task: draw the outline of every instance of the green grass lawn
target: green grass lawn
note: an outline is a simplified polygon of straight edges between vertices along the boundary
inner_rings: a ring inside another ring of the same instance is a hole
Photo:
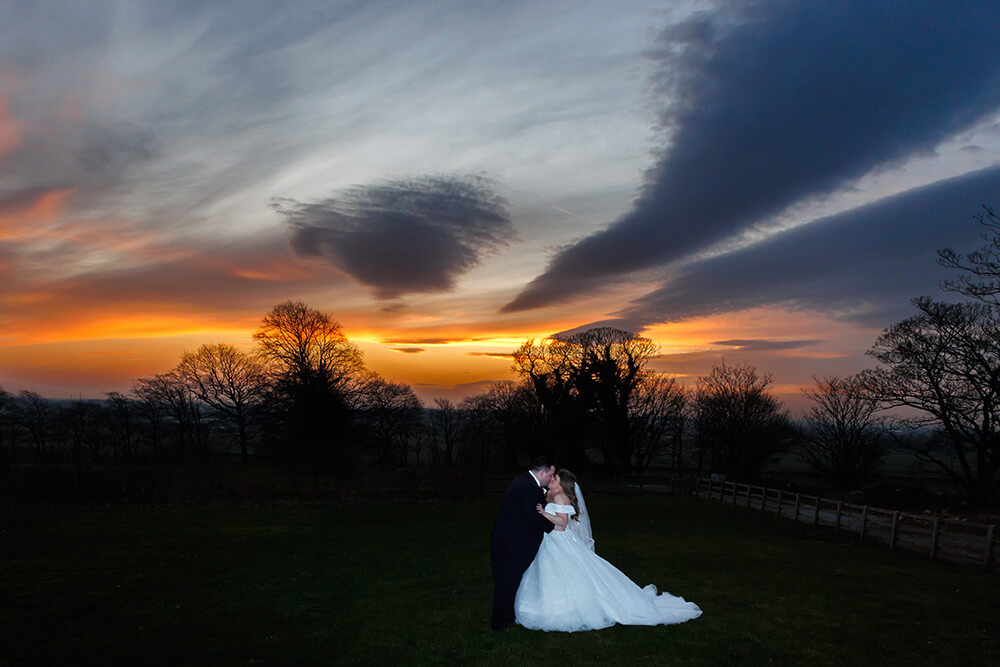
[[[995,665],[1000,655],[1000,576],[927,562],[916,557],[848,543],[828,532],[713,502],[684,497],[622,497],[588,496],[599,552],[641,585],[650,583],[700,604],[705,615],[686,624],[662,627],[619,627],[578,634],[532,632],[516,627],[497,633],[488,628],[491,597],[488,540],[499,497],[473,503],[377,504],[323,506],[30,509],[3,512],[0,530],[0,665],[147,665],[450,664],[879,665]]]

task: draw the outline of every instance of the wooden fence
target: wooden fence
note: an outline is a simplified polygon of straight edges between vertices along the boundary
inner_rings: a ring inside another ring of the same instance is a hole
[[[752,485],[698,478],[694,490],[695,495],[757,510],[801,522],[832,527],[836,530],[857,533],[858,540],[886,544],[893,550],[897,549],[926,554],[930,559],[997,570],[999,556],[995,547],[996,525],[955,520],[937,515],[921,515],[854,504],[815,496]]]

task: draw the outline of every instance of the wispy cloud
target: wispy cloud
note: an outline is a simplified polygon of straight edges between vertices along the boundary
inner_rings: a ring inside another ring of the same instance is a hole
[[[822,342],[818,340],[776,340],[754,339],[732,339],[728,340],[714,341],[710,343],[712,345],[732,348],[738,351],[763,351],[786,350],[796,349],[813,345]]]
[[[509,352],[468,352],[467,354],[470,356],[478,356],[494,358],[509,359],[513,359],[513,353]]]
[[[385,344],[404,345],[443,345],[453,343],[478,342],[485,339],[473,337],[468,338],[462,337],[439,337],[407,338],[403,337],[401,338],[393,338],[383,339],[381,342]]]

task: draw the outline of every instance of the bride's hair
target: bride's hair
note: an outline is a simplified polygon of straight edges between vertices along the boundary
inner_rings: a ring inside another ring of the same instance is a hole
[[[575,511],[571,518],[579,522],[579,505],[575,490],[577,480],[574,474],[566,469],[560,469],[556,473],[560,480],[560,484],[564,493],[568,496]]]

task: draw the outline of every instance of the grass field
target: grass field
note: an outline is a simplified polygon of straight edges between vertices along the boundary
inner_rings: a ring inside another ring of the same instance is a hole
[[[956,568],[841,540],[825,531],[689,497],[621,497],[593,495],[589,499],[598,552],[641,584],[652,583],[700,604],[703,617],[677,627],[620,627],[578,634],[530,632],[517,627],[498,633],[488,629],[491,589],[487,540],[499,497],[473,503],[371,504],[320,506],[129,508],[35,508],[4,511],[0,537],[0,665],[179,665],[477,664],[850,665],[994,665],[1000,652],[1000,576]]]

